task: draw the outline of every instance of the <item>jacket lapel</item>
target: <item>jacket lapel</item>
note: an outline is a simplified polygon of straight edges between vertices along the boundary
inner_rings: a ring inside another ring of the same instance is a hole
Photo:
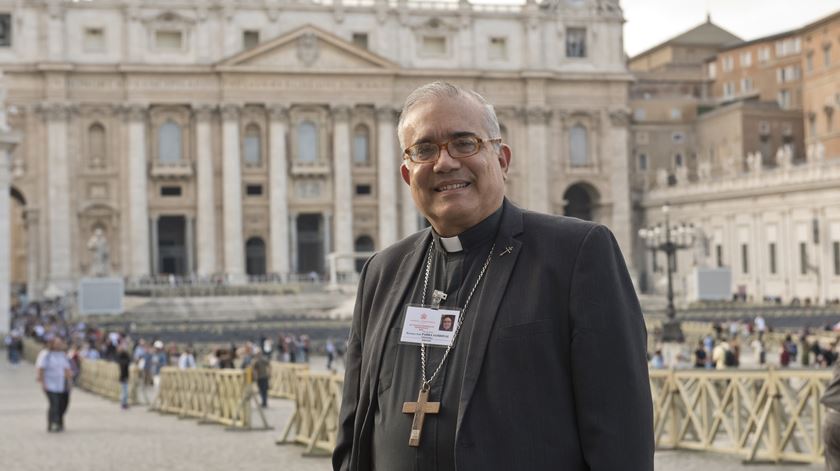
[[[514,237],[522,232],[522,211],[505,199],[502,219],[496,239],[494,252],[486,276],[487,284],[476,310],[480,318],[475,324],[469,344],[456,426],[456,434],[458,433],[465,413],[477,383],[496,316],[521,248],[522,243]]]

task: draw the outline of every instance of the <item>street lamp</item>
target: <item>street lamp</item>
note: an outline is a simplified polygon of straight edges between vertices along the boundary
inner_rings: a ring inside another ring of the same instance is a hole
[[[647,228],[640,229],[638,234],[654,255],[654,260],[657,251],[663,251],[666,255],[667,285],[667,299],[668,303],[666,308],[667,320],[663,326],[663,342],[683,342],[684,338],[679,321],[676,320],[676,311],[674,306],[673,281],[674,263],[676,251],[692,247],[695,241],[695,231],[693,225],[684,223],[671,225],[670,220],[670,206],[666,203],[662,208],[664,216],[664,224],[660,224]]]

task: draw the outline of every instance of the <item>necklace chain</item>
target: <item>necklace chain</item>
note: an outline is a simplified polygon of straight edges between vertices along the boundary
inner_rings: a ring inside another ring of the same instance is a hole
[[[456,325],[452,340],[447,347],[439,364],[430,377],[426,379],[426,344],[421,342],[421,365],[422,381],[421,390],[428,391],[431,383],[437,375],[445,362],[460,331],[466,311],[472,298],[490,263],[495,247],[495,242],[491,248],[484,264],[466,300]],[[429,277],[432,260],[432,253],[434,245],[434,241],[432,241],[427,252],[427,258],[421,304],[425,305]]]

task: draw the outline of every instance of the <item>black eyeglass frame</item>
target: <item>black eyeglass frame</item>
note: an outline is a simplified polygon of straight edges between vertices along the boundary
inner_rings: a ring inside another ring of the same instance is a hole
[[[502,138],[483,139],[476,136],[459,136],[441,143],[434,143],[424,142],[413,145],[407,148],[403,151],[404,155],[402,160],[408,160],[414,163],[421,164],[435,164],[440,158],[442,149],[446,148],[448,154],[454,159],[462,159],[474,156],[480,152],[486,143],[494,144],[498,144],[502,142]],[[456,140],[467,138],[475,140],[477,145],[474,153],[467,155],[457,156],[453,156],[448,149],[449,144]],[[438,147],[437,155],[434,159],[419,161],[412,159],[410,153],[411,149],[421,145],[427,145],[432,143]]]

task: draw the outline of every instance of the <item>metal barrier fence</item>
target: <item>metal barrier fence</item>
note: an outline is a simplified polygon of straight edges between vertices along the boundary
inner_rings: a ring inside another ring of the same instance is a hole
[[[654,428],[657,447],[720,452],[739,455],[746,461],[785,461],[807,463],[822,463],[824,451],[821,425],[826,409],[818,402],[831,378],[831,371],[795,370],[780,371],[772,369],[755,371],[735,370],[650,370],[650,380],[654,406]]]

